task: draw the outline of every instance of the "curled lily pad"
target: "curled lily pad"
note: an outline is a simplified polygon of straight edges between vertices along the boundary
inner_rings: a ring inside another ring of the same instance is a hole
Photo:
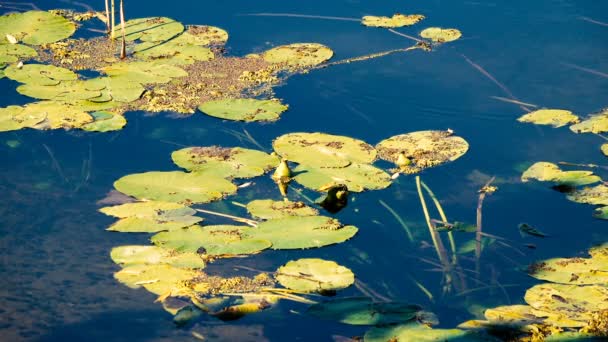
[[[349,191],[358,192],[369,190],[374,190],[383,189],[391,185],[391,177],[383,170],[368,164],[353,163],[345,167],[339,168],[332,168],[314,167],[306,165],[300,165],[294,169],[295,176],[294,180],[306,187],[314,190],[321,191],[328,188],[328,186],[341,184],[346,185]]]
[[[12,13],[0,16],[0,43],[7,43],[7,35],[14,37],[17,41],[32,45],[38,45],[52,43],[70,37],[75,31],[76,25],[64,17],[44,11],[30,11],[21,13]]]
[[[113,248],[111,252],[111,257],[114,262],[123,266],[123,267],[137,265],[151,265],[164,264],[179,268],[196,268],[200,269],[205,267],[205,263],[199,254],[195,253],[179,253],[155,246],[149,246],[129,245],[127,246],[121,246]]]
[[[279,137],[273,141],[273,148],[280,156],[287,160],[310,166],[329,167],[343,167],[348,165],[352,162],[363,163],[372,163],[376,158],[377,151],[370,145],[361,140],[343,136],[320,133],[290,133]]]
[[[601,179],[590,171],[563,171],[555,164],[547,162],[537,162],[531,166],[522,174],[521,179],[524,183],[530,180],[546,181],[553,182],[559,185],[578,186],[592,184],[601,181]]]
[[[125,24],[125,33],[127,41],[139,40],[147,42],[159,42],[171,39],[184,31],[184,26],[180,23],[172,19],[164,17],[151,17],[149,18],[141,18],[128,20]]]
[[[200,105],[198,109],[207,115],[224,119],[230,120],[251,122],[256,121],[273,121],[278,119],[281,113],[287,110],[288,106],[283,104],[277,100],[238,99],[222,99],[218,100],[208,101]]]
[[[179,150],[172,153],[172,158],[175,164],[190,171],[196,171],[224,178],[248,178],[262,175],[266,172],[274,167],[279,161],[277,157],[261,151],[236,147],[234,148],[226,148],[215,146],[210,147],[192,147]]]
[[[197,252],[197,253],[211,256],[253,254],[272,246],[270,241],[261,238],[253,237],[249,238],[248,235],[254,228],[243,226],[221,225],[213,226],[193,226],[188,228],[159,233],[152,237],[151,241],[158,246],[182,252]]]
[[[341,290],[353,284],[355,279],[351,270],[334,262],[315,258],[305,258],[289,262],[278,269],[276,273],[276,278],[279,283],[284,286],[291,289],[302,292],[321,292]]]
[[[124,116],[107,112],[96,112],[89,114],[96,120],[91,123],[82,126],[82,129],[88,131],[105,132],[119,130],[125,126],[127,122]],[[100,117],[101,113],[110,114],[109,117]]]
[[[312,305],[306,312],[310,314],[323,319],[334,320],[347,324],[356,325],[379,325],[401,323],[406,322],[415,318],[417,313],[423,309],[420,306],[395,302],[373,302],[369,297],[348,297],[346,298],[340,298]]]
[[[145,62],[120,62],[106,67],[101,70],[113,78],[122,78],[131,82],[144,84],[159,83],[168,83],[172,78],[188,76],[188,73],[182,69],[176,66],[165,64],[161,62]]]
[[[587,119],[577,124],[570,126],[570,130],[576,133],[599,133],[608,132],[608,108],[599,113],[594,115]]]
[[[9,63],[15,63],[21,60],[25,60],[34,57],[38,55],[36,51],[32,48],[28,46],[20,44],[0,44],[0,64]]]
[[[355,226],[343,226],[336,220],[329,217],[319,216],[302,216],[300,217],[288,217],[270,220],[260,223],[257,228],[248,230],[245,235],[249,238],[267,240],[272,243],[272,249],[297,249],[314,248],[343,242],[355,235],[358,230]]]
[[[26,64],[21,67],[17,67],[17,65],[11,65],[5,69],[5,75],[9,78],[22,83],[45,85],[55,85],[63,81],[77,80],[78,76],[74,72],[68,69],[57,67],[52,65],[34,64]]]
[[[394,163],[400,166],[401,171],[407,173],[416,173],[424,169],[440,165],[458,159],[467,152],[469,145],[463,138],[453,135],[449,129],[448,131],[421,131],[404,134],[391,137],[380,142],[376,146],[380,158]],[[408,163],[403,163],[399,160],[401,154],[407,159]]]
[[[190,294],[192,290],[186,286],[186,282],[196,277],[201,274],[199,271],[175,267],[164,264],[145,264],[139,265],[128,266],[114,274],[115,279],[132,288],[136,288],[143,287],[147,290],[155,294],[165,296],[177,296]]]
[[[24,107],[20,106],[9,106],[5,108],[0,108],[0,132],[16,130],[28,127],[32,128],[46,119],[48,113],[41,111],[26,111]]]
[[[599,258],[590,257],[592,258],[558,258],[550,259],[535,263],[529,266],[528,271],[529,275],[538,279],[550,281],[555,283],[583,285],[596,284],[608,284],[608,259],[599,257]]]
[[[199,173],[186,173],[178,171],[171,171],[169,172],[150,172],[127,175],[121,178],[114,183],[115,188],[119,191],[127,195],[143,200],[147,200],[170,201],[182,203],[204,203],[220,199],[224,196],[235,193],[237,189],[235,185],[228,181],[222,178]]]
[[[307,67],[320,64],[330,59],[333,55],[333,51],[329,48],[321,44],[315,43],[295,43],[293,44],[285,45],[276,47],[265,52],[262,55],[265,61],[275,64],[283,64],[296,67]]]
[[[420,32],[420,36],[427,39],[431,39],[433,42],[442,43],[453,41],[459,39],[462,35],[460,31],[456,29],[447,29],[436,27],[430,27]]]
[[[407,15],[396,13],[392,17],[378,16],[364,16],[362,19],[362,24],[366,26],[390,28],[394,28],[413,25],[417,23],[425,18],[425,16],[417,14]]]
[[[573,202],[590,204],[608,206],[608,185],[600,184],[593,187],[587,187],[580,189],[568,194],[567,198]]]
[[[594,210],[593,216],[596,218],[607,220],[608,220],[608,206],[603,206],[605,207],[598,208]]]
[[[263,219],[273,219],[294,216],[311,216],[318,215],[318,211],[315,209],[308,206],[302,202],[280,201],[275,201],[269,199],[265,200],[255,200],[247,204],[247,210],[252,216]]]
[[[540,125],[549,125],[555,127],[561,127],[566,125],[578,123],[580,121],[579,118],[570,111],[566,110],[554,109],[541,109],[529,113],[524,115],[517,119],[518,121],[523,122],[532,123]]]
[[[411,342],[438,342],[442,341],[459,342],[496,342],[501,341],[483,332],[457,329],[433,329],[425,325],[412,323],[385,327],[375,327],[366,332],[364,339],[365,342],[384,342],[388,341]]]

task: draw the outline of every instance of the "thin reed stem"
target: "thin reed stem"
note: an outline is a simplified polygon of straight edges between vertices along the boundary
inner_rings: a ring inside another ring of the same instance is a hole
[[[440,203],[430,188],[421,180],[421,184],[433,201],[436,207],[437,211],[438,211],[443,222],[449,222],[444,212]],[[457,254],[455,241],[452,232],[448,231],[447,235],[448,235],[450,246],[452,253],[452,263],[455,264],[457,263]]]
[[[409,228],[397,212],[396,212],[386,203],[382,200],[379,200],[379,203],[383,206],[390,212],[403,228],[405,231],[407,235],[410,242],[411,243],[415,242],[412,234]]]
[[[476,225],[476,246],[475,250],[476,264],[476,271],[479,272],[480,270],[481,244],[482,240],[482,212],[483,202],[485,198],[487,193],[484,189],[488,187],[496,179],[493,177],[481,188],[478,200],[477,210]]]
[[[126,46],[125,25],[125,20],[124,15],[123,0],[120,0],[120,18],[121,24],[122,38],[121,49],[120,58],[125,60],[126,56]]]

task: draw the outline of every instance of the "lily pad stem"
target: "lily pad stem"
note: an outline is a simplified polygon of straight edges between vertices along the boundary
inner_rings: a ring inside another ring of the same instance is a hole
[[[383,200],[379,200],[379,203],[384,207],[391,213],[404,229],[405,230],[409,240],[411,244],[412,243],[414,242],[414,239],[412,234],[409,228],[397,212],[396,212],[386,203]]]
[[[479,275],[480,265],[481,248],[482,232],[482,212],[483,202],[486,196],[486,191],[481,191],[479,195],[477,209],[477,218],[476,225],[477,223],[476,236],[476,246],[475,250],[476,262],[476,271]],[[491,183],[496,179],[493,177],[481,188],[483,189],[489,187]]]
[[[257,227],[259,223],[257,221],[230,215],[216,212],[202,209],[195,209],[196,211],[204,213],[222,217],[228,218],[238,222],[244,223],[253,227]]]

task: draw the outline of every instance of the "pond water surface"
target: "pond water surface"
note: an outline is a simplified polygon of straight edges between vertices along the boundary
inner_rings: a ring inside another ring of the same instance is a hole
[[[127,113],[128,125],[121,131],[106,133],[25,130],[0,133],[0,241],[2,260],[0,271],[0,341],[190,341],[194,330],[212,340],[331,341],[334,336],[361,336],[366,329],[307,317],[304,304],[283,302],[269,310],[227,324],[207,317],[187,328],[176,328],[153,294],[121,285],[111,275],[120,268],[108,256],[112,247],[128,244],[147,244],[148,236],[110,233],[104,229],[115,220],[96,211],[116,180],[126,174],[156,170],[175,170],[169,154],[182,146],[257,146],[233,133],[246,131],[270,152],[272,139],[289,132],[322,132],[360,138],[372,144],[393,135],[427,129],[451,129],[470,143],[470,151],[455,162],[425,171],[420,177],[434,190],[451,220],[474,223],[479,189],[489,176],[497,176],[498,191],[486,199],[484,206],[484,231],[509,239],[509,246],[491,246],[482,255],[483,284],[470,283],[471,293],[441,295],[441,272],[419,259],[434,257],[417,194],[413,176],[402,176],[388,189],[352,195],[348,207],[335,216],[361,229],[355,238],[339,245],[302,251],[275,251],[214,264],[207,271],[226,275],[236,273],[235,264],[271,271],[290,260],[308,256],[329,259],[351,268],[361,282],[383,296],[421,305],[438,316],[441,327],[452,327],[479,314],[481,308],[522,302],[525,289],[538,282],[521,271],[534,260],[579,255],[593,245],[608,241],[606,222],[592,218],[592,206],[571,202],[545,184],[519,182],[522,170],[537,161],[607,164],[599,148],[604,139],[594,134],[574,134],[569,130],[520,123],[515,120],[524,113],[519,106],[492,98],[508,95],[469,62],[481,66],[520,100],[543,107],[568,109],[583,116],[608,106],[608,25],[608,2],[592,0],[484,1],[309,1],[303,2],[249,1],[125,0],[127,17],[168,16],[186,24],[206,24],[222,27],[230,33],[226,53],[239,56],[292,42],[319,42],[332,48],[339,59],[410,46],[413,41],[382,29],[367,28],[356,22],[280,16],[247,16],[252,13],[287,13],[358,18],[367,15],[390,15],[396,12],[425,14],[425,22],[399,31],[414,36],[425,26],[457,27],[464,33],[461,39],[428,52],[418,50],[355,63],[340,65],[292,77],[274,91],[290,108],[278,122],[267,124],[228,122],[199,114],[184,118],[135,112]],[[16,92],[14,80],[0,79],[0,107],[31,102]],[[247,202],[251,189],[207,208],[242,215],[243,209],[230,205],[229,201]],[[418,241],[410,245],[402,227],[378,201],[384,200],[408,223]],[[517,226],[525,221],[552,236],[542,239],[520,235]],[[279,200],[280,196],[267,176],[255,180],[259,192]],[[77,2],[36,1],[37,7],[84,9]],[[414,279],[433,293],[433,302],[415,285]],[[339,296],[360,295],[356,287],[339,292]],[[102,1],[83,1],[101,11]],[[473,237],[465,234],[456,236],[462,242]],[[608,171],[594,170],[606,180]],[[536,249],[525,248],[524,244],[536,244]],[[208,222],[228,222],[212,218]]]

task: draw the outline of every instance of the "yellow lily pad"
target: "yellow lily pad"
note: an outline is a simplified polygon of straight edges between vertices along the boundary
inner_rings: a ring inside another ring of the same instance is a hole
[[[8,43],[7,34],[14,38],[19,42],[23,42],[30,45],[40,45],[55,42],[69,37],[76,31],[76,25],[67,19],[59,15],[44,11],[29,11],[21,13],[11,13],[0,16],[0,43]]]
[[[570,126],[570,130],[576,133],[599,133],[608,132],[608,108],[602,111],[579,123],[574,125]]]
[[[362,24],[366,26],[390,28],[394,28],[413,25],[426,18],[424,15],[417,14],[407,15],[396,13],[392,17],[378,16],[364,16],[362,19]]]
[[[522,174],[521,179],[524,182],[533,180],[553,182],[559,185],[578,186],[592,184],[601,181],[601,178],[595,175],[590,171],[563,171],[555,164],[547,162],[537,162],[531,166]]]
[[[528,274],[533,277],[538,279],[550,281],[555,283],[584,285],[595,284],[608,284],[608,259],[604,258],[555,258],[541,261],[530,265],[528,269]]]
[[[177,296],[190,294],[192,291],[185,283],[201,274],[199,271],[175,267],[164,264],[145,264],[139,265],[128,266],[114,274],[114,278],[126,285],[132,288],[138,288],[143,287],[147,290],[159,296]]]
[[[311,216],[318,215],[318,210],[308,206],[302,202],[282,201],[275,201],[268,199],[266,200],[256,200],[252,201],[247,204],[247,210],[252,216],[263,219],[273,219],[294,216]]]
[[[282,113],[288,109],[288,106],[283,104],[277,100],[268,100],[248,99],[242,98],[240,99],[224,99],[208,101],[200,105],[198,109],[202,112],[210,116],[230,120],[251,122],[256,121],[274,121],[278,119]]]
[[[155,246],[126,245],[113,248],[111,252],[111,257],[114,262],[124,267],[139,265],[153,265],[164,264],[179,268],[193,268],[200,269],[205,267],[205,263],[199,254],[190,252],[183,253],[179,253]]]
[[[20,106],[9,106],[5,108],[0,108],[0,132],[16,130],[28,127],[33,129],[38,124],[45,120],[47,116],[47,112],[37,111],[26,111],[24,107]]]
[[[459,39],[463,34],[457,29],[446,29],[438,27],[430,27],[420,32],[420,36],[427,39],[431,39],[433,42],[440,43],[444,43],[453,41]]]
[[[264,52],[262,55],[265,61],[275,64],[283,64],[296,67],[308,67],[320,64],[330,59],[333,55],[333,51],[329,48],[321,44],[315,43],[294,43],[294,44],[279,46]]]
[[[383,170],[369,164],[353,163],[345,167],[336,168],[311,166],[302,164],[293,170],[296,175],[293,179],[302,185],[310,189],[318,191],[325,191],[331,185],[336,185],[341,184],[346,185],[349,191],[358,192],[369,190],[377,190],[386,188],[391,185],[392,181],[391,176]]]
[[[524,115],[517,119],[518,121],[523,122],[532,123],[540,125],[549,125],[555,127],[561,127],[566,125],[578,123],[580,119],[570,111],[566,110],[554,109],[541,109],[529,113]]]
[[[305,258],[291,261],[280,267],[276,272],[276,278],[279,283],[287,288],[301,292],[320,292],[341,290],[353,284],[355,279],[351,270],[334,262],[316,258]]]
[[[568,194],[567,198],[573,202],[590,204],[608,206],[608,185],[600,184],[593,187],[587,187],[580,189]]]

